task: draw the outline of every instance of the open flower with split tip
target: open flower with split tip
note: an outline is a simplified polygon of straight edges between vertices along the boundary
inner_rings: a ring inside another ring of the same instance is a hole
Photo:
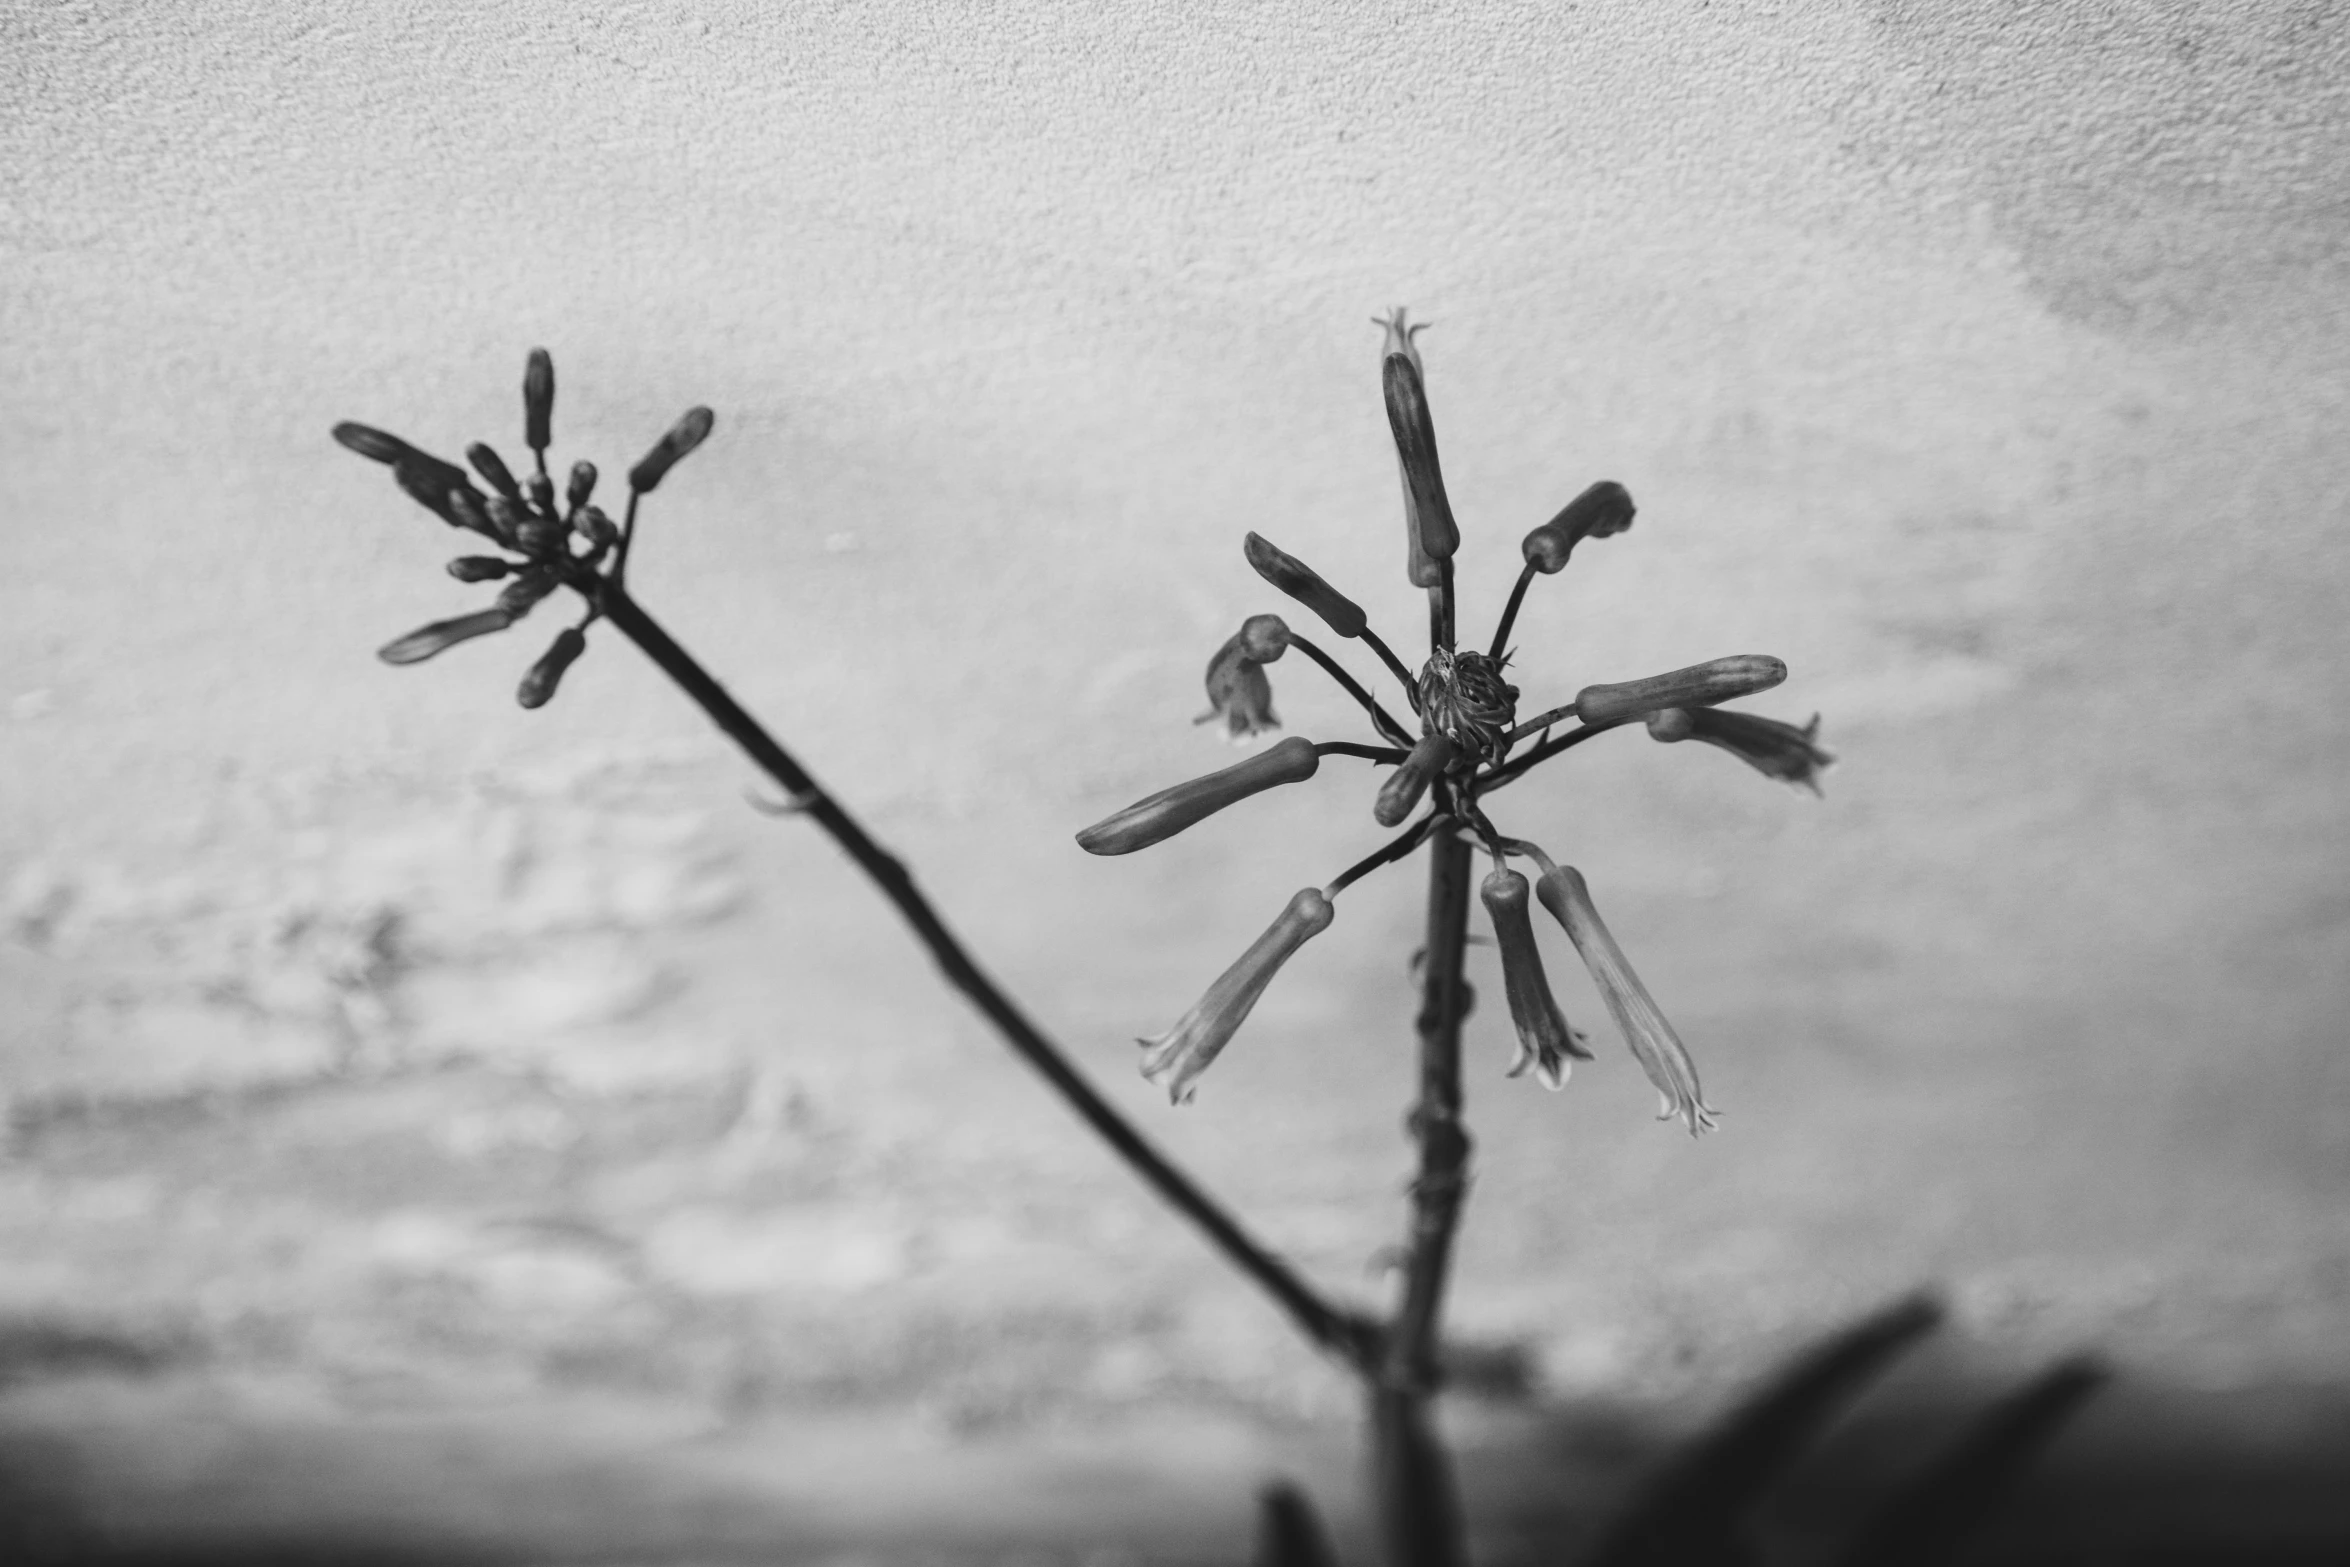
[[[1251,532],[1242,552],[1255,574],[1349,643],[1375,656],[1395,687],[1384,700],[1333,655],[1274,615],[1253,617],[1217,651],[1206,674],[1211,713],[1237,739],[1276,725],[1267,665],[1293,648],[1324,670],[1370,722],[1371,741],[1285,739],[1256,758],[1143,798],[1077,835],[1088,852],[1112,856],[1152,845],[1270,788],[1318,778],[1321,758],[1346,754],[1387,770],[1372,787],[1372,819],[1396,835],[1325,888],[1325,896],[1435,840],[1472,835],[1496,856],[1515,852],[1490,813],[1496,793],[1594,737],[1644,718],[1659,739],[1706,738],[1771,774],[1807,783],[1828,758],[1804,731],[1717,710],[1714,705],[1775,687],[1788,677],[1781,660],[1761,653],[1729,656],[1631,681],[1562,687],[1575,695],[1521,721],[1519,681],[1531,681],[1509,635],[1533,581],[1562,573],[1581,542],[1624,534],[1637,510],[1626,487],[1609,479],[1591,485],[1522,540],[1520,574],[1485,646],[1461,645],[1454,564],[1463,540],[1445,491],[1416,325],[1400,310],[1381,318],[1381,391],[1401,483],[1407,537],[1406,582],[1427,596],[1429,639],[1426,654],[1407,663],[1381,636],[1362,603],[1307,562]],[[1636,1054],[1676,1114],[1700,1130],[1711,1121],[1681,1046],[1581,895],[1545,880],[1534,894],[1556,905]],[[1493,919],[1519,1051],[1513,1072],[1532,1072],[1556,1086],[1586,1049],[1552,997],[1531,928],[1526,878],[1500,867],[1481,891]],[[1311,932],[1296,907],[1171,1033],[1151,1043],[1145,1070],[1177,1082],[1176,1098],[1229,1038],[1278,962]],[[1435,984],[1465,987],[1456,962]]]
[[[575,462],[560,502],[547,466],[555,388],[551,356],[537,348],[527,358],[523,389],[525,444],[534,456],[533,470],[522,478],[486,443],[474,442],[465,449],[472,473],[374,427],[347,421],[333,427],[333,437],[343,446],[390,469],[397,487],[444,522],[489,540],[505,553],[464,555],[448,562],[448,574],[464,583],[505,581],[493,607],[430,623],[383,646],[378,657],[397,665],[421,662],[458,643],[509,629],[561,586],[574,589],[586,607],[579,623],[561,630],[519,683],[516,700],[525,708],[542,707],[586,648],[586,629],[601,617],[600,587],[623,582],[639,499],[706,438],[714,422],[708,408],[690,409],[631,470],[627,520],[617,526],[589,501],[598,477],[594,463]]]
[[[1272,708],[1271,684],[1263,666],[1280,658],[1290,645],[1290,632],[1279,616],[1265,614],[1251,617],[1213,656],[1206,671],[1205,686],[1211,709],[1194,721],[1203,724],[1222,718],[1229,738],[1240,741],[1281,725]]]
[[[1531,1066],[1544,1086],[1557,1091],[1567,1084],[1573,1059],[1593,1059],[1584,1034],[1570,1025],[1550,990],[1529,916],[1529,884],[1523,875],[1498,865],[1482,882],[1479,895],[1490,917],[1502,963],[1508,1004],[1519,1050],[1506,1075],[1517,1077]]]
[[[1682,1119],[1694,1136],[1715,1128],[1717,1112],[1706,1104],[1694,1063],[1671,1025],[1644,986],[1597,911],[1584,878],[1572,867],[1559,866],[1535,845],[1520,843],[1512,847],[1532,857],[1542,872],[1536,894],[1569,935],[1631,1051],[1660,1096],[1660,1120]]]
[[[1654,739],[1667,743],[1695,739],[1729,752],[1763,774],[1823,794],[1817,776],[1835,762],[1835,756],[1816,743],[1821,719],[1816,714],[1802,727],[1755,715],[1709,708],[1674,708],[1651,712],[1645,725]]]
[[[1170,1030],[1160,1036],[1137,1040],[1144,1050],[1142,1076],[1167,1088],[1172,1103],[1183,1104],[1194,1095],[1194,1082],[1224,1050],[1283,964],[1309,939],[1328,927],[1335,915],[1331,900],[1322,889],[1308,888],[1297,892],[1277,919]]]

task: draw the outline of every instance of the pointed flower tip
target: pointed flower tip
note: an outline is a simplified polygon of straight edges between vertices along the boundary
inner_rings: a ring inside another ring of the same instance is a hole
[[[714,425],[714,415],[708,407],[698,406],[688,410],[638,463],[630,470],[629,481],[632,490],[641,494],[651,494],[674,464],[693,451],[706,439]]]
[[[1228,768],[1153,794],[1077,834],[1077,843],[1088,853],[1106,856],[1124,854],[1164,841],[1224,808],[1263,790],[1313,777],[1319,768],[1319,755],[1310,741],[1293,735]]]
[[[1264,580],[1313,611],[1339,636],[1350,639],[1359,637],[1367,626],[1367,616],[1359,606],[1335,590],[1311,568],[1278,548],[1255,532],[1248,533],[1243,550],[1251,566]]]
[[[1823,795],[1818,776],[1834,764],[1837,757],[1816,743],[1821,720],[1817,714],[1803,727],[1751,714],[1704,707],[1686,708],[1675,707],[1649,714],[1646,725],[1653,738],[1666,744],[1694,738],[1726,751],[1765,775]]]
[[[1335,908],[1319,888],[1305,888],[1296,893],[1270,928],[1210,986],[1205,995],[1165,1035],[1137,1040],[1145,1051],[1140,1068],[1145,1079],[1166,1086],[1172,1104],[1181,1105],[1192,1099],[1196,1080],[1226,1047],[1278,971],[1308,939],[1330,926]]]
[[[421,662],[463,641],[506,630],[515,618],[502,609],[494,608],[429,624],[394,640],[378,650],[378,658],[391,665],[406,665]]]
[[[1739,655],[1715,660],[1635,681],[1586,687],[1578,693],[1575,705],[1578,718],[1587,725],[1614,722],[1667,709],[1696,710],[1770,689],[1785,681],[1788,671],[1783,661],[1767,655]]]
[[[1415,369],[1424,376],[1424,369],[1416,345],[1416,335],[1430,324],[1426,322],[1413,323],[1408,320],[1408,308],[1400,305],[1392,308],[1388,315],[1372,317],[1373,323],[1383,329],[1382,356],[1400,356],[1408,359]]]
[[[1714,1128],[1716,1113],[1706,1102],[1694,1063],[1671,1025],[1640,980],[1597,911],[1584,878],[1573,867],[1556,865],[1537,846],[1522,845],[1543,872],[1536,886],[1537,897],[1565,929],[1631,1050],[1665,1106],[1660,1119],[1686,1120],[1693,1136]]]
[[[527,358],[524,385],[524,397],[526,428],[526,446],[535,452],[543,452],[551,441],[551,416],[555,394],[555,382],[551,356],[545,348],[532,348]]]
[[[1575,545],[1587,538],[1606,538],[1628,530],[1637,511],[1629,492],[1619,482],[1603,480],[1588,487],[1548,522],[1529,532],[1522,544],[1523,559],[1541,574],[1553,574],[1564,568]]]

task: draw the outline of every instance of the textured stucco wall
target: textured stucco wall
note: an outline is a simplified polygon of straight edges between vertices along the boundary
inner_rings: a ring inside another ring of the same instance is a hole
[[[745,771],[616,643],[536,716],[511,704],[543,632],[394,672],[372,650],[469,600],[438,572],[449,538],[324,434],[350,416],[453,454],[467,439],[516,448],[524,350],[554,350],[559,451],[619,470],[676,412],[719,410],[711,443],[650,506],[642,596],[916,861],[982,948],[1136,1111],[1241,1187],[1283,1243],[1343,1279],[1388,1232],[1413,892],[1354,896],[1182,1119],[1130,1080],[1133,1033],[1164,1026],[1292,890],[1372,841],[1359,769],[1130,861],[1089,862],[1069,831],[1225,754],[1191,716],[1204,657],[1249,612],[1276,607],[1239,558],[1263,530],[1358,595],[1399,636],[1415,611],[1376,381],[1375,310],[1404,301],[1437,325],[1422,340],[1481,621],[1510,582],[1516,538],[1590,478],[1623,480],[1643,506],[1630,534],[1541,585],[1520,625],[1527,701],[1735,650],[1785,657],[1795,676],[1763,711],[1825,714],[1843,758],[1824,804],[1627,735],[1507,798],[1517,828],[1583,865],[1731,1112],[1693,1147],[1647,1125],[1645,1086],[1613,1049],[1561,1100],[1503,1082],[1495,1017],[1473,1041],[1486,1173],[1461,1290],[1473,1321],[1534,1335],[1557,1375],[1604,1382],[1812,1316],[1929,1272],[1957,1279],[1986,1323],[2050,1338],[2112,1333],[2199,1376],[2312,1367],[2340,1342],[2350,725],[2336,699],[2347,637],[2350,23],[2323,3],[886,6],[18,3],[0,10],[0,863],[14,938],[1,1069],[24,1129],[4,1171],[13,1310],[73,1310],[99,1299],[259,1354],[373,1366],[432,1338],[385,1324],[384,1277],[583,1364],[644,1342],[644,1269],[685,1299],[798,1289],[812,1321],[873,1321],[839,1304],[878,1282],[932,1279],[944,1299],[1062,1309],[1030,1284],[960,1296],[987,1258],[1027,1257],[1048,1280],[1125,1256],[1099,1308],[1246,1383],[1282,1360],[1281,1329],[1215,1294],[1173,1327],[1134,1302],[1204,1264],[1154,1224],[950,1004],[803,830],[742,811]],[[611,1104],[702,1103],[728,1155],[810,1170],[745,1186],[644,1151],[699,1146],[695,1119],[602,1141]],[[589,1212],[631,1261],[544,1236],[519,1252],[480,1226],[504,1160],[545,1159],[508,1205]],[[192,1090],[226,1118],[107,1142],[91,1108],[182,1102]],[[1278,688],[1299,729],[1336,732],[1341,704],[1297,660]],[[703,1381],[814,1378],[861,1338]],[[432,1172],[403,1153],[359,1176],[325,1150],[424,1136]]]

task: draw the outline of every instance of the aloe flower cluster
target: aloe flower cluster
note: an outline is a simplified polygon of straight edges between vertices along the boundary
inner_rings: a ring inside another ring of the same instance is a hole
[[[460,643],[510,629],[561,585],[577,589],[586,607],[578,624],[563,628],[518,684],[517,700],[526,710],[541,707],[554,696],[565,673],[585,651],[587,629],[604,614],[600,584],[623,580],[640,499],[655,490],[673,465],[702,443],[715,422],[709,408],[693,407],[629,470],[626,509],[618,524],[591,500],[600,478],[595,464],[582,460],[572,465],[559,498],[547,464],[556,378],[545,349],[533,349],[527,359],[523,389],[525,441],[535,460],[527,480],[518,480],[495,448],[478,442],[465,449],[471,472],[371,426],[344,421],[331,433],[342,446],[388,467],[401,490],[449,526],[481,536],[502,553],[462,555],[447,562],[448,574],[465,583],[504,581],[491,606],[425,625],[381,647],[377,656],[393,666],[420,663]]]
[[[1257,793],[1315,778],[1323,756],[1345,754],[1387,769],[1369,804],[1375,823],[1404,831],[1323,886],[1299,890],[1275,922],[1165,1034],[1143,1040],[1142,1072],[1180,1105],[1235,1035],[1282,965],[1333,921],[1337,897],[1361,876],[1405,858],[1439,831],[1470,835],[1492,858],[1481,890],[1500,957],[1517,1054],[1507,1073],[1563,1088],[1574,1060],[1591,1058],[1584,1033],[1569,1024],[1550,988],[1529,907],[1537,900],[1565,931],[1631,1051],[1662,1098],[1660,1119],[1680,1119],[1694,1136],[1716,1124],[1689,1054],[1602,920],[1581,874],[1527,841],[1503,835],[1487,814],[1488,796],[1593,735],[1640,721],[1660,743],[1696,739],[1729,752],[1766,776],[1813,789],[1833,757],[1816,743],[1818,719],[1802,727],[1717,706],[1778,686],[1787,670],[1777,658],[1741,654],[1628,682],[1584,685],[1571,700],[1521,720],[1509,635],[1532,579],[1562,572],[1579,544],[1624,533],[1636,515],[1631,495],[1615,481],[1594,483],[1521,541],[1523,568],[1486,646],[1459,645],[1452,566],[1460,538],[1444,486],[1416,334],[1401,309],[1383,319],[1382,387],[1402,481],[1407,579],[1429,595],[1428,655],[1414,672],[1371,627],[1364,611],[1309,566],[1252,532],[1243,549],[1251,568],[1343,640],[1361,642],[1396,682],[1409,718],[1397,716],[1327,651],[1271,613],[1251,616],[1208,664],[1209,713],[1238,741],[1278,727],[1267,667],[1294,649],[1322,668],[1358,703],[1376,735],[1372,743],[1285,738],[1224,769],[1148,796],[1076,835],[1091,854],[1120,855],[1160,842]],[[1538,873],[1531,885],[1508,861],[1526,859]]]

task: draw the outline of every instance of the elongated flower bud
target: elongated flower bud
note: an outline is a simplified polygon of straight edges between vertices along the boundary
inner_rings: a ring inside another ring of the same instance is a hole
[[[1802,728],[1756,715],[1705,708],[1670,708],[1650,714],[1646,724],[1653,738],[1668,743],[1694,738],[1725,750],[1767,776],[1777,778],[1822,794],[1817,775],[1835,762],[1835,756],[1815,743],[1821,720],[1817,714]]]
[[[569,510],[575,512],[587,503],[594,490],[599,475],[595,464],[585,460],[574,462],[568,478],[566,498]]]
[[[452,488],[446,494],[445,498],[449,513],[457,525],[495,539],[503,537],[489,515],[481,496],[468,485],[461,488]]]
[[[533,473],[525,483],[531,506],[542,515],[551,516],[555,514],[554,503],[555,493],[551,478],[543,473]]]
[[[1585,724],[1596,724],[1638,716],[1666,708],[1697,708],[1757,693],[1784,682],[1788,670],[1780,659],[1763,655],[1740,655],[1715,660],[1631,682],[1589,686],[1578,692],[1575,704],[1577,715]]]
[[[1431,561],[1448,560],[1458,549],[1459,537],[1442,479],[1433,425],[1420,373],[1410,357],[1391,353],[1384,362],[1383,383],[1389,420],[1403,472],[1407,499],[1407,523],[1420,555]],[[1414,570],[1415,585],[1435,586],[1440,575],[1423,584]]]
[[[581,511],[577,524],[580,531],[597,547],[609,547],[617,542],[619,535],[617,526],[601,508],[590,504]]]
[[[523,390],[526,428],[526,447],[541,453],[551,442],[551,417],[555,393],[554,373],[550,354],[544,348],[533,348],[528,356]]]
[[[564,673],[584,652],[586,644],[584,633],[578,627],[568,627],[560,632],[546,651],[524,676],[516,692],[519,705],[526,709],[535,709],[544,705],[555,693]]]
[[[1360,636],[1368,621],[1364,611],[1302,562],[1280,550],[1255,532],[1248,533],[1243,550],[1251,566],[1270,584],[1310,608],[1339,636],[1350,639]]]
[[[523,491],[499,454],[486,443],[476,442],[466,448],[467,459],[478,473],[485,479],[498,494],[510,502],[519,505],[523,503]]]
[[[1540,1081],[1552,1090],[1563,1089],[1571,1073],[1571,1059],[1592,1059],[1584,1034],[1570,1026],[1551,993],[1530,920],[1529,884],[1522,874],[1500,867],[1483,879],[1479,893],[1492,921],[1503,968],[1508,1005],[1519,1048],[1507,1075],[1517,1077],[1533,1066]]]
[[[1457,746],[1441,732],[1431,732],[1422,737],[1406,759],[1382,785],[1375,799],[1373,816],[1384,827],[1396,827],[1412,812],[1434,781],[1452,762],[1458,754]]]
[[[1203,997],[1165,1035],[1136,1041],[1146,1050],[1140,1066],[1144,1079],[1167,1086],[1171,1103],[1183,1104],[1193,1096],[1193,1082],[1222,1052],[1282,965],[1310,938],[1328,927],[1334,916],[1333,905],[1318,888],[1307,888],[1296,893],[1274,924],[1211,986]]]
[[[559,586],[559,577],[554,570],[547,568],[531,568],[516,575],[501,592],[496,602],[499,609],[513,619],[521,618]]]
[[[1089,853],[1108,856],[1127,853],[1163,841],[1232,804],[1270,788],[1311,778],[1318,771],[1319,758],[1312,741],[1291,736],[1234,765],[1148,796],[1077,834],[1077,843]]]
[[[501,558],[489,556],[464,556],[449,561],[447,567],[449,574],[461,582],[476,582],[502,579],[512,572],[512,563]]]
[[[388,664],[405,665],[423,661],[454,645],[472,638],[505,630],[512,624],[514,617],[501,609],[495,608],[428,624],[380,648],[377,656]]]
[[[1610,537],[1631,527],[1636,509],[1629,493],[1619,482],[1603,480],[1588,487],[1548,522],[1529,532],[1522,544],[1523,558],[1541,574],[1553,574],[1565,567],[1574,545],[1584,539]]]
[[[1273,710],[1270,680],[1261,666],[1279,659],[1289,646],[1289,630],[1279,616],[1259,615],[1245,621],[1241,630],[1223,644],[1209,662],[1204,683],[1211,708],[1194,722],[1206,723],[1221,717],[1226,725],[1228,737],[1238,742],[1281,723]]]
[[[404,460],[423,455],[400,438],[362,424],[346,421],[333,426],[332,436],[339,443],[362,456],[387,465],[396,465]]]
[[[673,465],[700,445],[713,428],[714,416],[710,409],[698,406],[689,410],[630,471],[629,481],[632,492],[651,494]]]
[[[1596,910],[1583,877],[1574,868],[1558,866],[1539,850],[1525,846],[1542,870],[1536,895],[1567,932],[1639,1064],[1660,1095],[1660,1120],[1683,1119],[1694,1136],[1716,1127],[1715,1111],[1705,1103],[1696,1069],[1681,1041],[1637,976]]]
[[[459,492],[475,500],[481,499],[464,470],[421,452],[413,452],[394,464],[394,479],[405,494],[452,526],[471,526],[452,498],[452,492]]]

